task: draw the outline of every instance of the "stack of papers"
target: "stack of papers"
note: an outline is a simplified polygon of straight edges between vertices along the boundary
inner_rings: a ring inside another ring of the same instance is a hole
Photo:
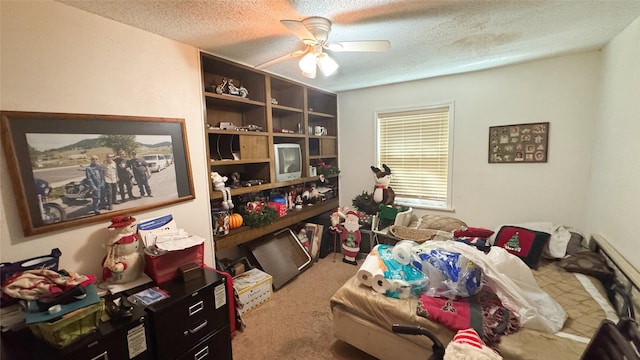
[[[195,246],[204,243],[205,239],[201,237],[188,234],[184,229],[178,229],[175,221],[171,215],[166,215],[161,217],[143,221],[138,224],[138,231],[143,241],[146,248],[158,252],[158,254],[168,251],[174,251],[181,250]]]

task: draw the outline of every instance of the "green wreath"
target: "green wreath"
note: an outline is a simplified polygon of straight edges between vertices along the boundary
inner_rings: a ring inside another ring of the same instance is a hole
[[[262,205],[261,210],[256,212],[251,212],[247,210],[246,206],[240,206],[238,211],[243,217],[244,224],[250,227],[255,228],[264,226],[269,224],[277,218],[277,214],[276,210],[266,205]]]

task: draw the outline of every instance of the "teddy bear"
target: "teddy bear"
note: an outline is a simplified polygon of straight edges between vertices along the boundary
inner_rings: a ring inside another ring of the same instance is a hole
[[[143,272],[144,264],[144,260],[139,252],[140,244],[140,236],[137,232],[137,223],[136,219],[130,216],[115,216],[111,220],[108,230],[116,233],[106,242],[107,254],[103,261],[103,280],[118,284],[131,282],[139,278]]]
[[[212,172],[211,177],[214,189],[214,190],[221,191],[223,196],[222,207],[225,209],[230,209],[234,208],[234,206],[231,195],[230,188],[225,186],[228,179],[228,177],[220,175],[218,172]]]
[[[392,178],[391,170],[386,164],[382,164],[384,171],[383,171],[376,167],[372,166],[371,165],[371,169],[374,173],[374,179],[376,183],[373,194],[373,199],[375,203],[389,206],[394,204],[395,197],[395,193],[389,185]]]

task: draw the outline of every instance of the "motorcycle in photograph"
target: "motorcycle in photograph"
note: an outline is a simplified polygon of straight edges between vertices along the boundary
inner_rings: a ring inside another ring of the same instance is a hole
[[[80,205],[92,200],[94,190],[92,188],[89,184],[87,179],[84,179],[80,181],[72,181],[68,183],[64,186],[65,190],[65,194],[61,196],[63,203],[67,205]]]
[[[48,182],[40,179],[35,179],[36,192],[37,196],[42,220],[44,224],[48,224],[60,222],[66,219],[66,215],[65,211],[61,205],[54,202],[49,202],[49,195],[52,190]]]

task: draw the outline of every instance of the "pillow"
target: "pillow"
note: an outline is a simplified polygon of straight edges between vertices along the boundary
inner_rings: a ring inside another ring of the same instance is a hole
[[[555,241],[554,235],[552,234],[549,242],[543,250],[543,257],[547,259],[554,259],[563,258],[567,255],[573,255],[586,249],[582,245],[584,237],[580,233],[569,231],[570,237],[566,245],[565,255],[559,258],[556,250],[554,256],[554,252],[550,248],[551,243]]]
[[[495,245],[503,248],[512,254],[524,261],[526,265],[533,269],[537,269],[542,252],[550,237],[550,234],[515,226],[504,226],[497,232]]]
[[[429,214],[421,217],[418,227],[420,229],[431,229],[444,231],[451,232],[462,227],[466,227],[466,224],[462,221],[455,218],[442,215],[435,215]]]
[[[476,227],[463,227],[453,231],[453,234],[456,238],[467,237],[489,238],[495,232],[492,230]]]
[[[572,272],[576,272],[592,276],[604,281],[615,276],[614,271],[609,267],[605,258],[602,254],[591,251],[584,251],[573,255],[572,255],[559,261],[558,265],[567,271]]]
[[[567,251],[566,251],[568,255],[575,255],[582,251],[589,250],[583,245],[584,241],[584,237],[580,234],[576,232],[571,232],[571,237],[568,244],[567,245]]]

